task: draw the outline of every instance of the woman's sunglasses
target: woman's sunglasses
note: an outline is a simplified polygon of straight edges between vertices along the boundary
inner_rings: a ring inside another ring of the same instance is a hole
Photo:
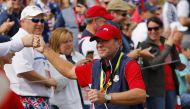
[[[159,27],[148,27],[148,31],[153,31],[151,30],[157,31],[161,28]]]

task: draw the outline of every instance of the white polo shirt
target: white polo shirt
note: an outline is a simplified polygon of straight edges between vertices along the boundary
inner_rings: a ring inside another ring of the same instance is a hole
[[[42,84],[37,82],[35,83],[34,83],[23,78],[20,78],[16,76],[21,73],[26,73],[29,71],[33,71],[33,70],[42,76],[47,77],[48,77],[49,70],[49,66],[48,62],[43,55],[35,50],[31,47],[25,47],[20,51],[15,53],[15,55],[12,60],[12,64],[8,66],[10,67],[9,68],[5,67],[5,72],[9,74],[11,73],[15,75],[9,76],[8,77],[10,80],[11,85],[10,83],[11,88],[16,94],[24,96],[40,96],[49,97],[51,94],[51,89],[46,87]],[[13,36],[13,40],[16,39],[21,38],[26,35],[28,34],[24,29],[20,28],[18,32]],[[12,66],[12,71],[11,69]]]
[[[188,1],[186,0],[180,0],[178,4],[177,5],[177,11],[178,17],[188,17],[190,11],[189,8],[190,7]]]

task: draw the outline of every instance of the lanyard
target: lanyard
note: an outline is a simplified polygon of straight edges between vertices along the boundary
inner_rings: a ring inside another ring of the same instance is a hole
[[[112,84],[113,77],[115,75],[116,71],[119,67],[121,59],[123,55],[123,53],[121,53],[118,60],[115,68],[113,73],[111,71],[110,77],[107,83],[104,85],[104,72],[103,69],[101,69],[101,76],[100,76],[100,91],[105,93],[107,90]],[[110,79],[110,78],[112,78]],[[112,80],[111,79],[112,79]]]

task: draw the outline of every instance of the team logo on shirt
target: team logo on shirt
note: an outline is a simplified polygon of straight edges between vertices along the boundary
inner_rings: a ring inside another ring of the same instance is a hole
[[[119,80],[119,76],[117,75],[115,75],[113,80],[114,82],[118,82]]]

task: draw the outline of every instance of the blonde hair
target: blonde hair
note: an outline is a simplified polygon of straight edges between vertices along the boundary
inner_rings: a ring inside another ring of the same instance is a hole
[[[56,29],[52,32],[52,33],[49,43],[50,48],[52,48],[56,53],[60,53],[60,49],[59,48],[61,43],[65,42],[70,36],[66,34],[69,34],[67,33],[71,34],[72,38],[73,38],[73,37],[72,33],[68,30],[64,28],[58,28]]]

